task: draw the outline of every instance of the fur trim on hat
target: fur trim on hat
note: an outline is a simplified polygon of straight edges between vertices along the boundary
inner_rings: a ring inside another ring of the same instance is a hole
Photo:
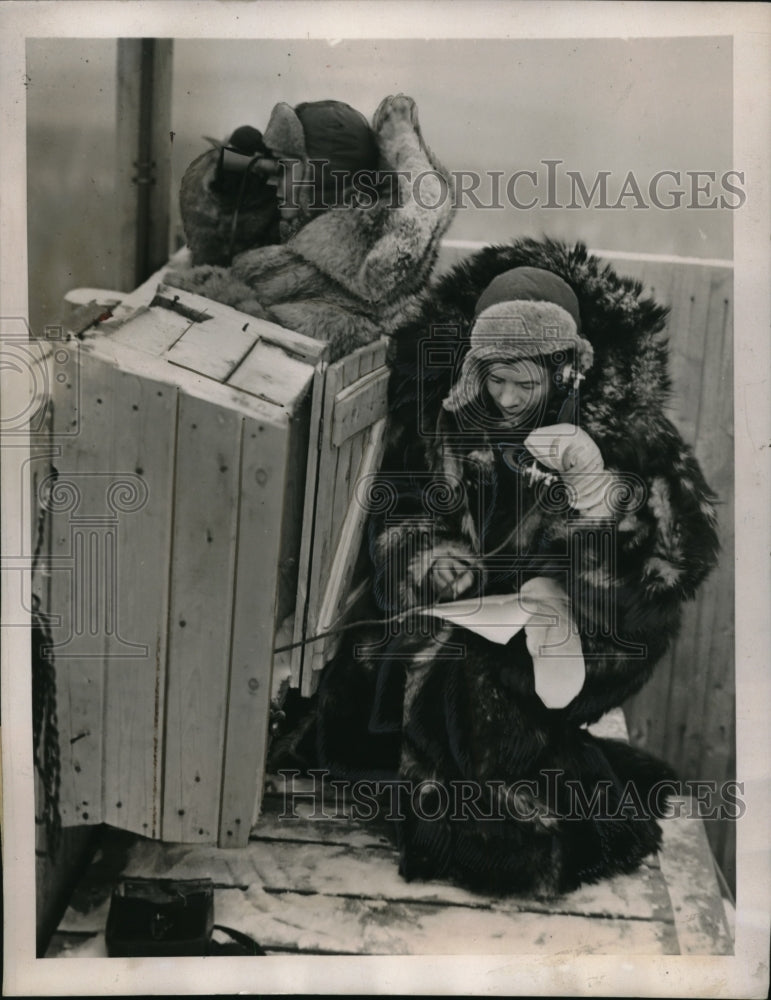
[[[464,359],[460,376],[442,405],[446,410],[455,411],[470,405],[480,396],[489,363],[496,361],[507,363],[530,357],[547,356],[560,351],[572,351],[579,371],[583,373],[592,366],[594,353],[592,345],[578,334],[575,320],[567,311],[555,303],[544,301],[511,301],[492,304],[478,316],[470,334],[470,347]]]
[[[578,334],[575,320],[566,310],[556,303],[545,301],[513,301],[497,303],[484,310],[477,318],[470,335],[470,348],[494,343],[500,347],[504,357],[528,357],[537,354],[551,354],[561,350],[575,350],[576,361],[582,371],[588,370],[593,360],[593,349],[590,343]]]
[[[264,141],[267,147],[279,158],[283,157],[296,158],[306,162],[307,155],[304,132],[301,122],[293,108],[285,102],[279,102],[274,106],[267,126],[264,133]]]

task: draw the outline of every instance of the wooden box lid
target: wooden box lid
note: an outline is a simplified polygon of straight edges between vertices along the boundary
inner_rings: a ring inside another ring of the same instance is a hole
[[[267,321],[243,313],[231,307],[167,285],[163,281],[163,271],[159,273],[124,299],[113,320],[101,323],[95,336],[86,336],[87,349],[103,356],[112,355],[118,364],[133,369],[140,363],[134,352],[161,363],[151,365],[154,375],[179,385],[191,385],[190,374],[200,377],[238,391],[225,396],[214,394],[237,405],[241,394],[282,410],[289,416],[295,412],[310,389],[315,368],[325,358],[326,344]]]

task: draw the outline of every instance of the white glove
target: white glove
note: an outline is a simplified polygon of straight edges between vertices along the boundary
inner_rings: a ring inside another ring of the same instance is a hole
[[[571,424],[557,424],[536,429],[524,440],[525,447],[542,465],[557,472],[568,489],[571,506],[577,510],[597,516],[607,516],[613,513],[608,503],[608,494],[613,478],[613,474],[605,470],[602,454],[593,439],[583,429]]]
[[[558,709],[566,707],[581,691],[586,675],[581,639],[573,619],[568,595],[559,583],[548,577],[534,577],[524,583],[519,592],[519,603],[522,608],[530,611],[536,616],[534,621],[525,626],[526,644],[533,660],[535,692],[547,708]],[[543,625],[544,619],[554,618],[553,624]]]

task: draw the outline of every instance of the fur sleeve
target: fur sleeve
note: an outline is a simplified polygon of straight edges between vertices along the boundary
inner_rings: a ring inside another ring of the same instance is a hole
[[[664,417],[650,418],[644,454],[638,469],[624,475],[616,502],[619,556],[629,568],[629,572],[637,572],[642,593],[652,598],[687,600],[693,598],[699,585],[716,563],[719,549],[717,531],[716,498],[708,486],[691,449],[683,442],[674,426]]]
[[[369,520],[369,551],[373,574],[373,594],[379,607],[389,613],[396,613],[432,601],[428,576],[434,563],[446,558],[458,558],[481,572],[477,553],[455,516],[438,514],[436,510],[426,508],[426,499],[433,489],[441,489],[440,478],[432,475],[428,489],[425,475],[383,473],[373,493],[390,499],[388,509],[372,513]]]
[[[619,704],[641,687],[679,630],[683,602],[694,597],[696,589],[717,562],[718,546],[714,500],[692,453],[669,422],[660,417],[646,458],[647,472],[616,472],[615,518],[603,522],[596,522],[578,517],[570,519],[568,531],[571,560],[573,611],[582,637],[587,665],[587,680],[583,691],[568,712],[586,722],[597,718],[609,708]]]

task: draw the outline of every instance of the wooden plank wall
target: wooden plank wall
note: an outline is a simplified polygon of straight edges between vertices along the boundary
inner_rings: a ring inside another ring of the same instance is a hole
[[[736,779],[734,652],[734,488],[733,465],[733,272],[729,266],[610,258],[618,271],[642,279],[656,299],[671,306],[667,327],[671,350],[672,404],[668,415],[694,450],[708,483],[717,495],[721,554],[719,565],[703,585],[695,601],[686,606],[681,633],[645,688],[625,705],[632,743],[645,747],[669,761],[683,780],[723,781]],[[712,849],[730,885],[735,885],[735,824],[726,820],[707,820],[705,824]]]
[[[733,363],[733,270],[729,263],[597,251],[621,274],[640,279],[658,301],[671,307],[666,329],[670,345],[673,389],[668,416],[694,450],[708,483],[718,496],[719,533],[722,550],[719,565],[703,585],[695,602],[686,605],[681,633],[645,688],[625,705],[631,741],[666,759],[684,780],[722,781],[735,779],[734,588]],[[726,820],[708,820],[705,824],[712,849],[730,886],[735,886],[735,824]],[[443,247],[438,270],[445,271],[478,247],[468,244],[450,244]]]

